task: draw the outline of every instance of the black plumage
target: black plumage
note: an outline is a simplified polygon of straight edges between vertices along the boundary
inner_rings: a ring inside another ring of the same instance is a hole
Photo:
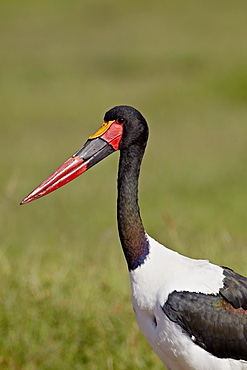
[[[175,291],[169,294],[168,298],[162,309],[168,318],[182,327],[195,343],[215,356],[222,358],[230,358],[238,360],[247,360],[247,320],[246,299],[247,279],[240,275],[229,269],[224,269],[224,286],[217,295],[183,291]]]
[[[225,276],[224,281],[223,279],[224,287],[220,289],[220,293],[228,302],[232,304],[234,308],[238,308],[242,307],[245,310],[247,310],[247,278],[239,274],[228,268],[224,268],[223,273]]]

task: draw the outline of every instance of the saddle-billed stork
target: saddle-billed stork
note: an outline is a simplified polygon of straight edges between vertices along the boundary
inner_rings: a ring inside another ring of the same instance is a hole
[[[83,147],[79,150],[23,200],[21,204],[28,203],[49,193],[69,182],[115,151],[120,149],[120,157],[118,175],[117,217],[119,234],[123,250],[128,266],[132,290],[132,298],[133,306],[139,326],[154,350],[169,370],[183,369],[210,370],[247,369],[247,279],[230,269],[212,264],[208,261],[191,259],[181,255],[163,246],[149,236],[143,227],[138,204],[138,182],[140,167],[148,139],[148,124],[139,111],[129,106],[116,106],[105,114],[103,125],[94,135],[90,136]]]

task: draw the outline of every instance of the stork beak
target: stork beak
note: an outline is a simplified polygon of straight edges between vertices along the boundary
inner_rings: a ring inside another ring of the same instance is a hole
[[[66,161],[53,173],[26,197],[22,200],[21,205],[28,203],[45,195],[55,190],[69,182],[83,173],[100,161],[115,151],[119,149],[119,145],[123,134],[123,126],[116,121],[105,121],[100,128],[94,135],[90,136],[84,145],[71,157]]]

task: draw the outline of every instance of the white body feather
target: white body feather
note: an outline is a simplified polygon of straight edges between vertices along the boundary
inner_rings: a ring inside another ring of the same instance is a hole
[[[169,320],[161,308],[167,300],[169,294],[175,290],[180,291],[200,292],[207,294],[217,294],[223,285],[223,269],[216,265],[212,264],[206,260],[197,260],[188,258],[168,249],[147,235],[150,246],[150,252],[145,262],[135,270],[130,272],[130,276],[132,291],[132,301],[138,323],[143,333],[168,370],[247,370],[247,362],[230,359],[222,359],[215,357],[199,346],[195,344],[186,332],[177,324]]]

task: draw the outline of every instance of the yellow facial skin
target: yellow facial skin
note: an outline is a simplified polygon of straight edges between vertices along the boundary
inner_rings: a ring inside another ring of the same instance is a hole
[[[102,125],[97,132],[89,137],[88,139],[94,139],[103,135],[109,128],[112,124],[114,121],[115,123],[114,119],[113,121],[104,121]]]

